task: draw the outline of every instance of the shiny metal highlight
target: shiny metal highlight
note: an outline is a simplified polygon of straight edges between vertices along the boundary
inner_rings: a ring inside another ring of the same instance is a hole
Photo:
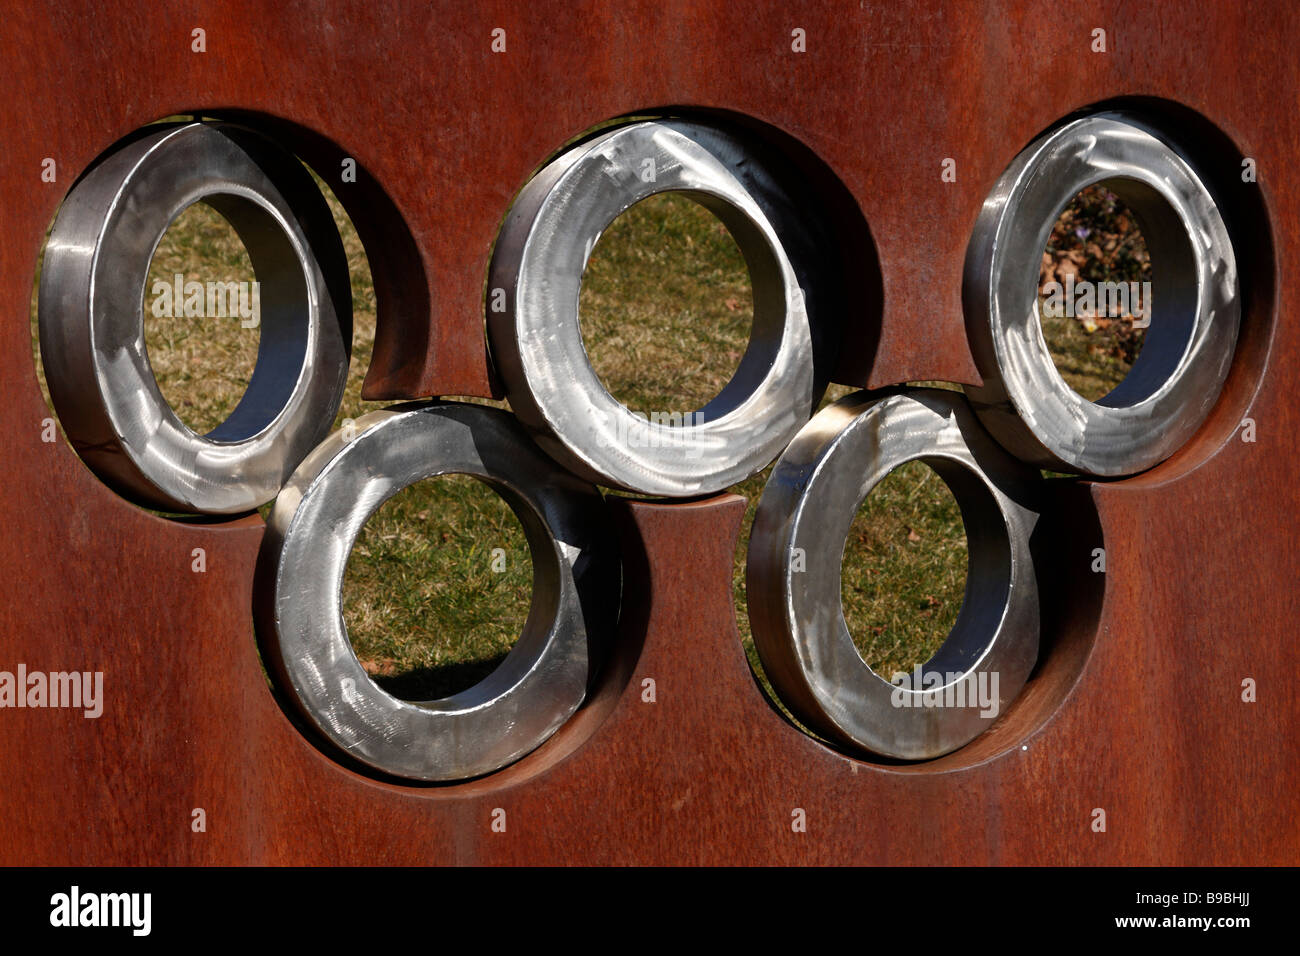
[[[1233,357],[1240,320],[1240,294],[1232,243],[1212,195],[1185,159],[1138,119],[1118,113],[1103,113],[1070,122],[1038,139],[1015,159],[984,204],[969,248],[964,285],[967,327],[983,386],[965,388],[975,410],[999,442],[1022,459],[1045,468],[1102,476],[1128,475],[1152,467],[1178,450],[1202,424],[1218,397]],[[1094,404],[1067,386],[1053,363],[1038,318],[1038,276],[1043,250],[1059,212],[1081,189],[1102,182],[1136,214],[1151,255],[1154,311],[1143,348],[1132,370],[1117,387]]]
[[[1035,663],[1039,636],[1038,588],[1029,544],[1039,515],[1035,501],[1039,477],[1007,454],[987,435],[962,397],[951,391],[921,389],[877,399],[860,391],[824,408],[801,431],[777,462],[760,500],[748,550],[747,593],[752,633],[764,670],[783,702],[810,728],[836,743],[887,757],[911,760],[932,758],[955,750],[988,728],[1018,694]],[[941,476],[960,505],[968,542],[968,573],[963,605],[949,637],[906,688],[889,682],[895,675],[877,675],[859,655],[845,622],[840,596],[843,549],[854,517],[868,494],[890,471],[911,460],[922,460]]]

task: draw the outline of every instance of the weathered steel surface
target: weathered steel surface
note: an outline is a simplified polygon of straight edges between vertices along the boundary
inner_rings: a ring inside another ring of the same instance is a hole
[[[0,546],[0,669],[104,670],[106,707],[98,720],[67,710],[0,709],[0,863],[728,862],[1293,863],[1300,859],[1296,725],[1300,701],[1290,683],[1297,614],[1300,342],[1294,320],[1297,280],[1273,264],[1296,262],[1300,195],[1290,164],[1300,145],[1293,19],[1282,4],[956,3],[783,6],[647,1],[626,3],[212,5],[134,9],[25,3],[7,11],[0,35],[6,73],[0,88],[0,381],[10,402],[0,423],[5,479]],[[249,608],[262,521],[171,523],[135,509],[97,482],[65,444],[41,442],[42,401],[31,359],[28,313],[39,248],[60,199],[95,155],[146,122],[181,111],[250,115],[327,174],[352,155],[362,172],[354,192],[335,185],[369,247],[381,308],[369,396],[490,393],[481,299],[492,239],[516,189],[566,139],[609,117],[675,106],[745,114],[803,143],[828,194],[851,196],[872,230],[867,240],[845,212],[838,256],[863,280],[855,344],[845,348],[839,381],[876,386],[919,379],[976,380],[959,307],[963,256],[980,205],[1007,164],[1040,131],[1080,106],[1130,96],[1188,135],[1217,180],[1242,269],[1242,338],[1221,400],[1189,446],[1147,474],[1113,483],[1059,486],[1045,566],[1042,663],[999,725],[958,752],[925,764],[883,767],[837,755],[789,725],[760,697],[733,629],[729,585],[739,501],[617,505],[628,591],[616,651],[594,700],[541,749],[505,771],[468,784],[428,788],[372,780],[314,750],[273,698],[258,661]],[[1107,574],[1087,571],[1097,534],[1105,535]],[[1242,155],[1256,160],[1260,182],[1240,182]],[[1088,50],[1095,27],[1107,29],[1108,54]],[[1241,702],[1242,679],[1258,681],[1258,703]],[[494,27],[507,30],[507,53],[489,51]],[[193,28],[207,30],[207,53],[190,52]],[[57,160],[57,183],[40,181],[43,158]],[[807,53],[790,52],[793,28],[806,30]],[[955,158],[957,182],[941,182],[940,161]],[[1107,832],[1091,831],[1093,808],[1107,810]],[[656,703],[642,703],[642,679],[656,680]],[[492,832],[492,809],[506,810],[507,832]],[[1254,419],[1255,443],[1240,441],[1242,417]],[[792,832],[793,809],[806,811],[807,833]],[[191,810],[202,807],[207,832],[191,831]],[[202,547],[207,572],[192,572],[192,549]]]

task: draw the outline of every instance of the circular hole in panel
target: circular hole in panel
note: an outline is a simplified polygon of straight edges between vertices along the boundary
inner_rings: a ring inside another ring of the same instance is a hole
[[[403,700],[421,701],[445,698],[476,685],[500,664],[521,634],[530,609],[533,577],[532,561],[524,529],[506,501],[485,483],[466,475],[445,475],[420,481],[395,494],[365,523],[349,556],[343,585],[343,615],[353,648],[369,676],[387,692]]]
[[[586,352],[604,387],[632,411],[665,415],[665,423],[680,424],[676,417],[702,408],[720,392],[733,375],[748,345],[753,321],[753,294],[744,257],[727,227],[709,210],[685,194],[663,193],[638,202],[615,219],[596,244],[584,272],[580,297],[580,319]]]
[[[1077,193],[1058,216],[1044,250],[1039,277],[1039,316],[1042,330],[1054,363],[1067,384],[1081,396],[1095,402],[1104,399],[1127,377],[1137,361],[1153,325],[1152,262],[1138,217],[1106,183],[1098,183]]]
[[[247,390],[257,359],[260,336],[260,289],[249,255],[233,226],[211,205],[198,201],[182,211],[164,233],[154,253],[142,300],[146,352],[161,394],[182,422],[197,434],[209,434],[229,418]]]
[[[967,575],[967,541],[959,504],[938,474],[922,461],[911,461],[894,470],[875,486],[859,508],[845,542],[841,571],[841,604],[848,630],[863,661],[886,681],[899,671],[909,673],[932,658],[949,635],[960,611]]]

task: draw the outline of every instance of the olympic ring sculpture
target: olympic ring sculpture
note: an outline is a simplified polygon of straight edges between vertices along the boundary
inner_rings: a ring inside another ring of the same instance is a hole
[[[567,150],[524,187],[502,227],[488,281],[506,300],[487,312],[487,337],[515,413],[441,401],[399,406],[360,418],[355,435],[325,435],[340,400],[349,355],[350,313],[341,247],[323,200],[299,163],[257,133],[229,124],[184,124],[151,130],[104,157],[73,188],[50,235],[40,293],[41,350],[58,414],[75,449],[103,481],[138,504],[205,514],[238,514],[273,498],[257,588],[258,629],[277,680],[306,721],[332,751],[385,774],[420,781],[455,781],[493,772],[540,746],[581,706],[615,624],[621,569],[597,484],[675,498],[718,491],[777,462],[760,502],[748,555],[747,584],[755,643],[777,693],[811,728],[839,747],[907,761],[950,753],[981,733],[1022,688],[1037,659],[1039,594],[1031,548],[1042,465],[1098,475],[1133,474],[1170,456],[1200,427],[1223,385],[1238,331],[1240,306],[1231,242],[1212,196],[1188,162],[1148,124],[1108,112],[1069,122],[1041,137],[1014,160],[986,204],[971,241],[965,280],[968,330],[984,385],[965,387],[969,398],[931,389],[851,395],[813,415],[826,383],[819,380],[814,301],[820,280],[799,210],[777,176],[748,152],[745,140],[714,124],[655,120],[616,127]],[[347,556],[363,524],[388,497],[414,481],[448,472],[476,475],[503,495],[525,527],[534,566],[534,599],[523,633],[504,663],[477,686],[441,701],[403,702],[373,684],[352,651],[338,605]],[[667,191],[684,192],[716,213],[736,237],[750,270],[755,302],[754,334],[731,382],[704,409],[703,424],[658,427],[664,440],[631,446],[628,430],[646,427],[601,387],[583,348],[577,317],[579,285],[594,242],[613,219],[640,199]],[[938,472],[960,502],[971,554],[966,594],[957,623],[914,687],[876,675],[855,652],[838,600],[842,548],[852,516],[873,487],[899,464],[920,459]],[[226,214],[248,247],[269,307],[253,380],[234,414],[206,437],[185,429],[160,395],[142,346],[141,291],[152,251],[174,216],[199,199]],[[1080,188],[1104,180],[1136,211],[1158,263],[1157,294],[1168,316],[1123,384],[1094,404],[1071,392],[1052,365],[1033,304],[1039,255],[1058,211]],[[937,695],[989,678],[996,705],[931,706]]]

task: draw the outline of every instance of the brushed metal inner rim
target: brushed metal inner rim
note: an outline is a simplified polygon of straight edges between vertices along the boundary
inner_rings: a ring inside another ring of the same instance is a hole
[[[40,294],[41,352],[54,402],[70,440],[97,476],[129,498],[168,511],[227,514],[251,510],[273,498],[298,462],[328,430],[343,393],[349,355],[350,302],[335,302],[314,250],[330,244],[342,249],[324,201],[297,160],[249,130],[224,125],[184,124],[140,138],[103,159],[69,192],[48,242]],[[208,435],[199,436],[182,422],[160,392],[146,351],[143,313],[149,269],[161,237],[184,209],[201,200],[215,209],[232,225],[249,254],[260,289],[260,337],[257,360],[247,388],[229,417]]]
[[[202,192],[186,198],[171,214],[150,255],[141,284],[141,309],[143,315],[147,276],[158,246],[176,219],[195,204],[202,203],[216,211],[235,231],[248,255],[263,296],[274,308],[259,311],[259,349],[250,381],[234,410],[220,423],[206,433],[198,433],[185,424],[162,395],[149,360],[143,325],[139,330],[148,370],[137,387],[156,392],[167,414],[184,432],[212,443],[234,445],[253,441],[274,426],[286,413],[289,398],[304,372],[304,363],[313,335],[308,315],[318,306],[308,282],[311,272],[308,254],[279,210],[254,191],[236,185]],[[133,420],[110,402],[109,412],[118,428],[132,428]],[[95,335],[95,348],[104,349],[119,348],[128,343],[106,341]],[[101,389],[106,391],[115,385],[101,376]],[[262,273],[255,267],[259,261],[263,263]],[[297,302],[297,308],[282,305]]]
[[[1010,548],[1007,525],[997,500],[984,475],[969,458],[954,457],[949,453],[934,455],[917,453],[901,460],[873,462],[865,479],[864,494],[854,507],[842,534],[832,534],[831,540],[839,539],[843,542],[834,576],[843,588],[843,559],[852,525],[862,507],[879,484],[904,465],[914,461],[924,463],[942,480],[957,503],[962,516],[968,557],[962,605],[956,620],[937,651],[919,666],[922,676],[945,675],[938,687],[946,687],[976,670],[990,649],[990,637],[982,629],[977,615],[961,612],[991,598],[1005,605],[1010,587]],[[840,635],[853,642],[840,598]],[[883,675],[867,664],[868,670],[884,685],[893,691],[892,675]],[[836,521],[843,516],[838,514],[830,517]]]
[[[652,197],[671,193],[686,197],[707,210],[721,222],[736,243],[746,265],[754,301],[750,336],[740,362],[721,389],[702,406],[684,412],[698,417],[705,423],[736,415],[754,389],[746,374],[751,368],[766,368],[777,362],[787,304],[785,286],[770,281],[768,277],[781,272],[780,249],[747,210],[734,205],[731,196],[711,186],[696,189],[660,188],[654,184],[644,195],[640,195],[596,233],[596,242],[610,225],[634,206]],[[591,365],[584,339],[582,349],[596,381],[622,415],[629,416],[633,413],[607,389]],[[654,429],[698,428],[700,426],[651,423]],[[594,244],[583,258],[582,267],[584,275]],[[575,307],[574,314],[579,316],[579,332],[581,336],[580,309]],[[755,286],[754,276],[759,276],[760,286]]]
[[[291,692],[296,706],[334,747],[381,772],[417,780],[446,781],[472,778],[503,767],[541,745],[582,704],[594,665],[588,640],[602,640],[609,626],[590,591],[611,591],[599,599],[617,604],[617,555],[608,538],[600,493],[573,478],[540,453],[506,413],[480,406],[438,403],[373,412],[358,419],[352,441],[335,432],[307,458],[281,494],[268,522],[267,555],[275,572],[270,621],[272,662]],[[353,651],[340,606],[347,559],[363,524],[394,494],[418,481],[448,474],[467,474],[485,482],[506,500],[524,527],[533,564],[533,596],[527,620],[514,647],[494,671],[472,687],[445,698],[417,703],[396,698],[372,681]]]
[[[513,407],[547,450],[585,478],[640,493],[682,496],[718,491],[766,467],[807,418],[817,399],[809,322],[804,293],[776,228],[797,228],[787,199],[771,176],[730,135],[705,125],[668,121],[637,123],[605,133],[561,156],[526,185],[506,221],[493,258],[490,286],[511,289],[506,313],[488,312],[493,351]],[[584,345],[578,313],[581,282],[590,254],[603,231],[622,213],[647,197],[670,192],[683,193],[712,211],[730,231],[748,265],[754,301],[754,321],[748,345],[732,378],[699,412],[703,420],[688,424],[646,422],[609,393],[592,367]],[[655,160],[655,179],[646,183],[639,174],[646,159]]]
[[[1226,227],[1208,190],[1184,159],[1139,122],[1119,114],[1100,114],[1065,125],[1025,150],[1005,173],[985,207],[972,244],[977,317],[969,326],[985,386],[966,388],[989,428],[1013,453],[1042,466],[1099,475],[1130,474],[1155,465],[1176,451],[1203,422],[1219,393],[1232,358],[1240,317],[1235,260]],[[1038,279],[1042,251],[1058,214],[1079,191],[1098,182],[1108,184],[1136,215],[1151,254],[1154,309],[1150,331],[1134,368],[1116,388],[1095,403],[1082,397],[1066,384],[1050,355],[1038,313]]]
[[[784,702],[810,727],[838,742],[896,759],[929,759],[957,749],[988,728],[1024,684],[1037,657],[1038,601],[1029,539],[1037,519],[1031,488],[1037,479],[987,437],[964,401],[950,392],[919,390],[878,399],[853,394],[819,412],[779,459],[760,501],[749,551],[747,588],[755,643],[766,672]],[[840,601],[842,558],[851,524],[867,494],[891,471],[912,460],[921,460],[938,471],[960,505],[969,547],[967,584],[959,616],[943,646],[921,669],[924,675],[943,675],[934,684],[927,679],[919,689],[894,685],[867,665],[853,644]],[[990,689],[995,673],[998,706],[991,715],[978,706],[925,706],[925,698],[963,683],[973,692],[981,680]]]

